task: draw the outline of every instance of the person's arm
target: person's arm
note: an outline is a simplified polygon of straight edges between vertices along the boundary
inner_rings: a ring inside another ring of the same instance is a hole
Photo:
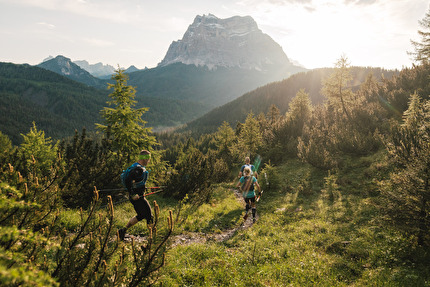
[[[236,188],[239,188],[239,190],[242,182],[241,181],[242,177],[241,177],[238,182],[236,186]]]
[[[257,180],[255,180],[255,184],[254,182],[255,186],[257,186],[258,192],[261,193],[261,189],[260,185],[259,185]]]
[[[238,178],[241,178],[243,175],[244,165],[243,165],[240,170],[238,176]]]

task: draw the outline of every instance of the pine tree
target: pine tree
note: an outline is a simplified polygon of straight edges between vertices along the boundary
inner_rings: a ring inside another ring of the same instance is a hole
[[[413,52],[408,53],[413,56],[414,60],[420,63],[427,63],[429,62],[430,54],[430,7],[422,21],[419,21],[419,25],[423,28],[422,30],[418,30],[418,34],[422,37],[420,42],[411,40],[412,45],[413,44],[415,51]]]
[[[303,127],[310,118],[312,114],[313,107],[312,107],[310,98],[308,93],[305,92],[303,88],[297,92],[295,97],[293,98],[289,104],[289,109],[286,115],[287,121],[290,127],[292,136],[297,137],[301,135]]]
[[[21,134],[23,137],[23,142],[20,146],[19,153],[20,156],[25,159],[24,165],[27,167],[22,170],[25,174],[31,173],[38,177],[47,176],[51,171],[51,167],[56,157],[56,148],[53,144],[51,138],[45,138],[45,132],[37,129],[36,125],[33,121],[33,126],[27,134]],[[29,170],[31,166],[31,170]]]
[[[216,145],[218,153],[220,158],[223,158],[226,163],[232,164],[232,153],[231,149],[235,142],[236,138],[234,130],[231,127],[228,122],[224,121],[222,125],[220,126],[215,134]]]
[[[389,179],[381,183],[384,198],[386,199],[383,208],[389,219],[396,227],[404,231],[417,236],[418,245],[430,245],[430,141],[430,100],[423,104],[418,94],[413,94],[411,98],[408,110],[404,114],[404,122],[400,125],[394,125],[390,134],[386,140],[386,146],[388,151],[391,164],[394,170]]]
[[[146,121],[142,120],[142,116],[149,108],[145,107],[136,109],[134,107],[136,104],[135,95],[136,91],[134,87],[127,85],[128,77],[121,68],[118,68],[115,75],[112,76],[112,80],[115,80],[115,84],[108,84],[108,87],[114,91],[108,96],[112,99],[107,102],[110,107],[106,107],[100,112],[105,121],[105,125],[101,124],[96,124],[97,128],[101,130],[105,134],[106,138],[112,137],[112,145],[114,152],[120,153],[128,158],[132,155],[137,154],[140,150],[145,149],[151,150],[152,146],[156,144],[155,137],[151,135],[151,128],[145,127]]]
[[[244,123],[241,127],[238,138],[238,142],[236,148],[236,152],[241,159],[246,155],[251,157],[255,156],[258,150],[262,145],[263,141],[261,132],[258,120],[254,117],[253,113],[249,113]]]

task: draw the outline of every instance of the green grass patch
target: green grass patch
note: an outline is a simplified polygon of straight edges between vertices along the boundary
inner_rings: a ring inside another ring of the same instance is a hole
[[[383,173],[383,167],[375,166],[371,157],[350,159],[346,162],[347,168],[340,173],[335,171],[336,177],[335,196],[329,197],[322,191],[328,188],[327,183],[328,172],[317,170],[299,161],[292,161],[271,171],[270,185],[257,205],[258,221],[248,229],[238,229],[229,240],[178,246],[169,251],[166,265],[162,272],[160,279],[164,286],[430,286],[430,272],[426,263],[430,259],[429,251],[410,244],[411,240],[389,228],[381,221],[379,211],[372,203],[372,195],[366,190],[373,185],[369,172],[377,170]],[[215,189],[212,201],[199,207],[197,211],[189,216],[183,230],[210,233],[224,232],[227,228],[240,225],[242,221],[243,204],[236,199],[227,186],[219,186]],[[362,186],[366,191],[360,192]]]

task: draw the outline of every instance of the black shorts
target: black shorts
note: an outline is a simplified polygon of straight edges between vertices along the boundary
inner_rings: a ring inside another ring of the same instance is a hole
[[[250,198],[244,198],[245,202],[245,203],[249,204],[247,203],[255,203],[256,199],[255,195],[254,197]]]
[[[138,200],[136,200],[130,199],[131,204],[132,203],[135,210],[137,214],[136,217],[138,221],[145,219],[146,219],[148,223],[151,220],[152,216],[151,206],[150,205],[146,198],[142,196],[140,196]]]

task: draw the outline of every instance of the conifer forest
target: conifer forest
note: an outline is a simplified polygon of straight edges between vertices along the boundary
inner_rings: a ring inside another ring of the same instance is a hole
[[[5,286],[430,286],[430,75],[428,27],[423,26],[423,41],[414,43],[416,64],[393,74],[389,77],[366,75],[359,85],[355,84],[348,57],[340,56],[329,75],[321,81],[323,99],[317,104],[313,103],[305,84],[288,103],[287,111],[283,113],[275,103],[264,113],[255,114],[251,108],[242,122],[223,121],[214,132],[207,133],[195,130],[172,131],[155,133],[142,118],[149,108],[136,108],[136,89],[127,83],[128,77],[119,67],[112,79],[99,120],[94,123],[96,132],[76,131],[74,136],[55,140],[45,135],[36,122],[22,135],[20,145],[14,145],[8,136],[0,132],[0,285]],[[118,232],[135,213],[120,179],[120,173],[135,161],[142,149],[150,150],[152,156],[148,167],[147,197],[154,215],[153,225],[140,222],[128,230],[125,240],[120,240]],[[258,182],[263,192],[256,203],[257,220],[244,219],[245,204],[236,185],[245,157],[250,157],[258,175]],[[429,24],[428,15],[422,22]]]

